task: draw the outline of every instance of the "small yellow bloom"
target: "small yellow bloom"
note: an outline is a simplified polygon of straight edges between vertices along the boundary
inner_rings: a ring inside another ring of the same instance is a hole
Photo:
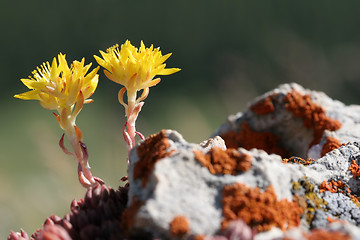
[[[135,145],[135,136],[138,135],[143,139],[145,138],[141,133],[137,132],[135,126],[135,122],[144,103],[143,101],[148,96],[149,88],[160,82],[160,78],[153,79],[156,75],[170,75],[181,70],[178,68],[170,68],[166,69],[165,61],[172,55],[170,53],[163,56],[159,48],[154,48],[152,44],[150,48],[146,48],[142,40],[139,49],[135,47],[127,40],[123,45],[122,43],[120,50],[117,44],[107,49],[106,53],[102,51],[100,51],[102,58],[94,55],[94,57],[100,66],[105,68],[104,73],[109,79],[124,86],[118,93],[118,100],[124,107],[127,120],[123,128],[123,133],[124,139],[127,145],[129,154]],[[124,102],[124,97],[125,91],[127,96],[127,103]],[[137,92],[142,90],[141,96],[137,97]]]
[[[154,48],[152,44],[150,48],[146,48],[143,42],[141,40],[141,45],[139,49],[135,47],[128,40],[122,45],[120,51],[118,45],[115,45],[107,49],[106,53],[102,51],[100,51],[102,58],[94,56],[99,65],[106,69],[105,74],[109,79],[124,86],[128,93],[135,93],[140,90],[153,86],[160,82],[160,78],[152,79],[157,75],[169,75],[181,70],[177,68],[171,68],[165,69],[166,64],[164,62],[172,55],[170,53],[163,56],[159,48]]]
[[[43,107],[47,109],[60,111],[67,108],[72,108],[77,101],[81,98],[84,103],[91,102],[89,98],[94,92],[98,83],[98,76],[97,72],[99,67],[93,70],[88,74],[86,74],[91,66],[91,64],[84,66],[85,59],[80,62],[75,60],[70,67],[68,65],[64,55],[60,53],[58,56],[58,63],[54,57],[51,65],[47,62],[42,64],[42,65],[32,72],[33,76],[29,76],[29,79],[21,79],[22,82],[31,90],[24,93],[15,95],[14,97],[27,100],[38,100]]]
[[[87,74],[92,64],[84,65],[85,61],[83,57],[82,62],[74,61],[69,68],[64,55],[60,53],[58,56],[58,62],[54,57],[51,66],[49,62],[44,63],[31,73],[34,74],[27,79],[20,79],[31,91],[15,95],[14,97],[27,100],[38,100],[44,108],[52,110],[57,110],[58,114],[54,114],[60,126],[64,131],[69,140],[74,152],[73,154],[65,148],[63,140],[64,134],[60,139],[59,144],[62,150],[67,154],[74,156],[78,163],[78,175],[80,183],[85,187],[90,187],[98,182],[103,183],[101,179],[93,177],[88,164],[88,154],[83,139],[82,131],[75,124],[76,118],[84,104],[93,101],[89,98],[94,92],[98,83],[98,74],[99,66]]]

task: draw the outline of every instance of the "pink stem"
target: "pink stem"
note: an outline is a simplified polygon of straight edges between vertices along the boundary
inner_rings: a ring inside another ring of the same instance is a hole
[[[126,127],[127,129],[127,120],[123,127],[122,132],[123,130],[123,135],[125,142],[126,142],[128,151],[129,151],[133,148],[132,143],[132,141],[130,137],[129,132],[128,134]]]
[[[128,151],[130,154],[130,152],[135,145],[135,131],[136,133],[135,127],[135,123],[129,123],[127,120],[127,133],[129,138],[129,142],[128,146],[129,146]]]
[[[137,131],[134,132],[139,136],[141,140],[145,140],[145,139],[144,135]]]
[[[81,147],[83,157],[81,165],[82,169],[82,171],[86,179],[93,185],[97,182],[98,182],[103,185],[104,181],[98,177],[94,178],[90,170],[90,168],[88,164],[88,160],[89,156],[86,145],[83,142],[79,141],[79,143]]]
[[[65,154],[73,156],[75,155],[72,153],[65,147],[64,142],[64,135],[66,134],[63,134],[59,142],[59,145],[61,149],[62,149]]]
[[[88,188],[92,185],[91,184],[88,179],[84,176],[81,165],[80,164],[79,162],[78,167],[78,175],[79,181],[82,185],[83,187]]]
[[[86,145],[83,142],[79,141],[78,144],[80,145],[82,156],[80,161],[79,154],[79,153],[76,155],[68,150],[65,146],[64,143],[64,133],[59,141],[59,145],[65,154],[73,156],[78,160],[78,175],[79,181],[83,187],[87,188],[97,183],[104,184],[103,180],[97,177],[93,177],[92,172],[91,174],[90,168],[88,164],[88,160],[89,156]]]
[[[101,185],[105,184],[105,182],[101,179],[97,177],[93,177],[95,178],[93,179]]]

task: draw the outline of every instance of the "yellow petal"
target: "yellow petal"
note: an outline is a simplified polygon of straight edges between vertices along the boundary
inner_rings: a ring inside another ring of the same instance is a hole
[[[146,83],[142,85],[142,89],[146,89],[146,88],[154,86],[158,84],[161,80],[162,79],[158,78],[156,79],[155,79],[149,82],[146,82]]]
[[[105,65],[106,67],[106,61],[99,57],[95,55],[93,55],[93,56],[98,64],[103,67],[106,68]],[[99,52],[102,53],[102,51]]]
[[[28,79],[21,79],[22,83],[27,87],[30,89],[35,89],[36,87],[36,85],[38,82],[34,80]]]
[[[58,71],[56,59],[54,56],[51,67],[49,68],[51,68],[50,72],[50,76],[52,77],[56,77],[58,73],[57,69]]]
[[[25,100],[37,100],[39,99],[38,92],[40,91],[36,90],[32,90],[24,93],[14,95],[15,98],[17,98]]]
[[[169,69],[165,69],[160,72],[159,75],[169,75],[177,72],[181,70],[182,69],[176,68],[167,68]]]
[[[159,60],[159,64],[161,64],[165,62],[172,54],[173,53],[168,53],[170,54],[167,54],[163,56],[161,56]]]

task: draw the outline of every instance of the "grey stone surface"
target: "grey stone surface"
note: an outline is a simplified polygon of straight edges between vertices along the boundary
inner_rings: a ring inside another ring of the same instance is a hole
[[[132,153],[129,171],[129,178],[131,185],[129,199],[136,198],[145,202],[136,216],[135,227],[147,231],[153,232],[155,237],[171,237],[169,231],[169,224],[174,217],[178,215],[183,215],[190,219],[191,235],[197,235],[204,234],[209,235],[214,234],[221,229],[222,216],[221,191],[225,185],[230,185],[237,182],[245,183],[248,187],[259,187],[264,190],[270,185],[272,185],[279,199],[287,198],[292,201],[291,187],[292,189],[292,182],[303,176],[300,170],[303,166],[287,165],[281,164],[281,157],[273,154],[269,155],[264,151],[254,149],[250,151],[243,149],[239,149],[240,152],[246,153],[252,155],[252,166],[250,170],[235,176],[231,175],[213,175],[194,158],[193,150],[200,150],[206,153],[211,148],[208,146],[218,146],[218,142],[212,141],[204,148],[200,145],[186,143],[178,132],[167,130],[166,133],[169,138],[171,147],[167,151],[175,150],[172,155],[161,160],[157,163],[148,183],[143,188],[141,184],[141,179],[134,179],[132,174],[134,167],[139,160],[134,150]]]
[[[304,158],[309,157],[317,159],[320,158],[320,153],[327,135],[337,138],[342,143],[354,142],[359,141],[360,133],[360,107],[356,105],[347,106],[340,102],[329,98],[325,93],[306,89],[295,83],[284,84],[273,90],[268,92],[249,103],[248,108],[243,112],[229,116],[227,121],[211,135],[213,136],[220,135],[231,130],[235,131],[239,130],[241,125],[244,121],[248,122],[254,131],[268,131],[280,136],[280,141],[282,145],[289,149],[294,156],[299,156]],[[336,131],[330,132],[326,130],[319,145],[312,146],[309,150],[309,145],[313,139],[313,131],[304,127],[301,119],[293,116],[286,108],[283,100],[286,95],[294,90],[304,95],[309,94],[313,102],[321,106],[326,111],[326,115],[330,117],[338,120],[342,123],[342,127]],[[274,96],[273,100],[275,111],[265,115],[258,115],[249,108],[269,96]]]
[[[204,235],[211,236],[220,233],[222,218],[222,197],[221,192],[224,186],[240,182],[252,188],[259,187],[262,191],[272,184],[278,199],[294,200],[294,194],[307,200],[307,205],[315,208],[313,221],[309,224],[304,215],[298,228],[284,232],[276,228],[256,235],[254,239],[274,239],[286,236],[301,240],[302,232],[308,232],[313,228],[322,228],[334,231],[342,231],[350,235],[354,239],[359,239],[360,211],[359,207],[351,201],[349,194],[325,192],[320,193],[318,186],[324,181],[340,180],[348,186],[352,194],[359,195],[360,191],[360,183],[359,178],[354,178],[348,169],[352,160],[360,161],[360,126],[360,108],[356,106],[346,106],[339,101],[333,100],[323,93],[307,90],[296,84],[285,84],[274,90],[261,96],[253,101],[250,106],[272,94],[276,93],[275,104],[275,112],[260,116],[248,109],[241,113],[234,114],[213,134],[212,138],[199,144],[188,143],[180,134],[172,130],[165,130],[171,146],[166,151],[173,151],[171,155],[159,160],[152,171],[148,182],[143,187],[141,179],[134,179],[133,175],[134,169],[139,160],[136,150],[131,151],[129,171],[130,188],[129,193],[130,206],[134,198],[140,200],[144,203],[136,214],[133,228],[134,232],[141,231],[150,233],[152,237],[164,239],[178,239],[171,235],[170,223],[174,217],[180,215],[185,216],[189,221],[190,232],[182,238],[189,239],[197,235]],[[298,164],[282,164],[282,157],[274,154],[268,154],[260,149],[246,150],[239,147],[238,152],[249,154],[252,159],[251,169],[245,172],[240,172],[236,175],[212,174],[195,159],[194,150],[206,153],[213,147],[227,148],[219,135],[230,130],[237,131],[243,121],[247,121],[254,131],[269,131],[281,136],[281,141],[295,156],[310,157],[315,158],[315,163],[306,166]],[[342,123],[342,127],[336,131],[325,131],[321,142],[309,149],[309,145],[313,138],[313,131],[304,127],[301,119],[294,118],[284,105],[282,99],[292,88],[301,93],[310,95],[312,100],[325,109],[328,116],[338,120]],[[320,157],[321,150],[326,136],[331,136],[346,144]],[[302,186],[295,191],[292,184],[308,181],[313,186],[312,193],[314,197],[322,200],[326,203],[318,206],[306,195],[308,190]],[[347,221],[345,223],[329,223],[328,218]]]
[[[344,220],[357,225],[360,225],[360,210],[350,199],[350,198],[340,193],[333,193],[326,191],[328,192],[324,192],[324,194],[323,198],[327,203],[326,207],[327,211],[327,213],[332,215],[333,219],[334,218],[338,217],[339,219]]]

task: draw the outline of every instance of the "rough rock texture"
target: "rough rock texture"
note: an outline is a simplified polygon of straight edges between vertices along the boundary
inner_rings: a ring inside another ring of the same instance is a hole
[[[320,239],[325,236],[334,236],[352,239],[360,239],[360,205],[358,200],[360,193],[360,146],[357,142],[360,136],[360,108],[356,106],[347,106],[331,99],[323,93],[307,90],[296,84],[286,84],[254,100],[246,111],[231,116],[214,134],[214,138],[200,144],[187,143],[178,132],[167,130],[152,136],[132,151],[130,159],[129,178],[131,185],[129,192],[129,207],[125,212],[129,211],[133,221],[126,227],[133,237],[140,233],[154,238],[169,239],[215,239],[215,235],[224,237],[229,224],[240,219],[255,232],[255,239],[289,238],[294,239]],[[186,231],[181,231],[181,237],[173,234],[174,220],[177,216],[182,216],[188,221]],[[153,147],[155,156],[151,162],[142,156],[140,149],[146,148],[147,142],[151,142],[151,146],[161,145],[166,147]],[[137,171],[139,165],[145,167],[148,163],[151,170],[142,176]]]
[[[188,143],[178,132],[171,130],[164,130],[139,143],[131,152],[128,173],[130,188],[120,188],[118,192],[107,190],[103,192],[99,187],[89,190],[84,200],[78,203],[79,207],[72,207],[72,213],[62,218],[50,218],[54,224],[45,223],[43,228],[33,235],[37,239],[46,239],[44,233],[51,237],[55,235],[62,239],[132,239],[190,239],[199,240],[254,239],[258,240],[279,239],[360,239],[360,106],[347,106],[330,98],[323,93],[307,90],[296,84],[285,84],[255,99],[244,112],[233,115],[217,130],[210,139],[198,144]],[[29,239],[25,232],[17,233],[11,232],[9,239]],[[99,196],[106,196],[109,191],[114,197],[104,203],[99,202]],[[128,197],[123,196],[128,190]]]

